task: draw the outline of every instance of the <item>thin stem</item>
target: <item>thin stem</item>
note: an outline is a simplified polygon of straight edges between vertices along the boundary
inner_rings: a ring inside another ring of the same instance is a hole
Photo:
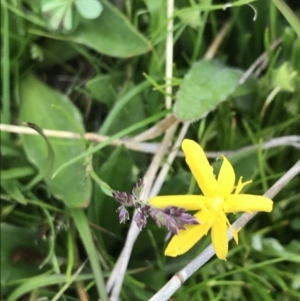
[[[167,119],[173,115],[168,115],[168,117],[160,122],[161,126],[156,125],[136,137],[124,139],[116,139],[110,142],[110,146],[117,146],[124,145],[128,149],[146,153],[155,154],[158,150],[160,146],[160,143],[155,143],[138,142],[150,139],[153,139],[160,135],[171,125],[176,122],[173,118]],[[291,146],[296,148],[300,148],[300,136],[294,135],[289,136],[284,136],[272,139],[262,143],[262,149],[266,150],[267,149],[283,146]],[[229,158],[243,152],[252,152],[258,149],[258,145],[254,144],[234,150],[229,150],[209,151],[205,152],[207,157],[213,159],[219,157],[221,154]],[[32,129],[27,127],[4,124],[0,124],[0,131],[22,134],[34,135],[38,135],[38,133]],[[80,135],[74,132],[62,131],[43,129],[43,133],[48,137],[53,137],[71,139],[81,139]],[[111,137],[92,133],[84,133],[84,139],[94,142],[103,142],[109,139]],[[182,157],[184,156],[183,151],[177,152],[177,156]],[[155,131],[159,131],[156,136]]]
[[[2,71],[2,88],[3,114],[3,121],[6,123],[10,123],[10,63],[9,40],[9,15],[8,10],[6,5],[6,1],[2,2],[1,0],[1,4],[4,4],[2,7],[2,24],[3,28],[2,41],[3,48],[2,49],[2,62],[3,66]]]
[[[152,197],[156,196],[159,192],[171,167],[174,160],[177,155],[180,146],[185,136],[190,125],[190,122],[186,122],[183,126],[177,139],[173,146],[172,150],[169,155],[165,163],[160,171],[152,188],[150,195],[150,197]]]
[[[168,0],[167,3],[167,17],[168,21],[167,26],[166,50],[166,68],[165,72],[166,80],[166,92],[165,105],[168,110],[172,107],[172,85],[171,85],[173,73],[173,24],[174,4],[174,0]]]

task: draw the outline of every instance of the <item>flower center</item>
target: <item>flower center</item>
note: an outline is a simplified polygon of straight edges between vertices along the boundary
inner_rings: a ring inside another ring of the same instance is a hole
[[[216,197],[218,198],[213,199],[211,203],[211,208],[215,211],[219,211],[223,209],[224,199],[220,197]]]

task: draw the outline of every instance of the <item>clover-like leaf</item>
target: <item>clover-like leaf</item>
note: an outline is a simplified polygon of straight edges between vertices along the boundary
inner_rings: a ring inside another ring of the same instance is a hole
[[[101,12],[102,14],[103,7],[101,3],[97,0],[76,0],[75,3],[75,5],[79,14],[86,19],[95,19],[100,16]]]
[[[49,29],[53,30],[57,30],[70,31],[75,28],[78,23],[78,19],[74,18],[73,9],[73,0],[55,0],[57,1],[49,0],[43,0],[41,4],[41,9],[44,16],[47,22]]]

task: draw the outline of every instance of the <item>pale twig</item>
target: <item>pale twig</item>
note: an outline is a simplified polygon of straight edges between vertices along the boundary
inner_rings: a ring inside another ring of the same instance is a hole
[[[159,136],[167,130],[172,124],[176,122],[176,118],[172,115],[168,115],[162,120],[158,123],[144,132],[134,137],[130,140],[122,139],[117,139],[112,142],[112,145],[119,146],[120,144],[124,144],[128,143],[130,149],[140,149],[139,144],[135,142],[140,142],[153,139]],[[36,131],[26,126],[22,126],[5,124],[0,124],[0,131],[22,134],[39,135]],[[82,137],[79,133],[74,132],[57,130],[43,129],[43,132],[46,136],[51,137],[71,139],[82,139]],[[83,136],[86,140],[97,142],[103,142],[110,138],[109,136],[101,135],[94,133],[85,133]]]
[[[111,289],[112,291],[110,298],[111,301],[117,301],[120,293],[127,267],[134,243],[140,232],[133,219],[132,220],[130,227],[124,247],[119,257],[114,269],[111,274],[106,286],[108,293]],[[160,166],[163,157],[167,151],[169,147],[171,141],[176,130],[178,123],[172,125],[170,129],[166,132],[160,148],[154,157],[144,177],[143,181],[145,184],[141,198],[141,200],[146,201],[148,200],[150,191],[156,174]]]
[[[172,83],[173,69],[173,24],[174,4],[174,0],[167,0],[167,17],[168,21],[167,26],[166,50],[166,61],[165,72],[166,90],[165,105],[167,109],[171,108],[172,106],[172,86],[171,81]]]
[[[154,138],[154,133],[151,131],[156,127],[151,127],[149,133],[144,132],[145,135],[137,136],[132,138],[114,140],[110,145],[115,146],[125,145],[127,149],[151,154],[155,154],[158,150],[160,146],[160,143],[140,142],[135,141],[138,136],[138,139]],[[300,136],[294,135],[288,136],[278,137],[262,143],[261,147],[265,150],[268,149],[283,146],[291,146],[296,148],[300,148]],[[206,156],[211,159],[219,157],[221,154],[227,157],[231,157],[241,153],[254,151],[260,147],[258,144],[248,146],[235,150],[231,150],[209,151],[205,152]],[[0,131],[16,133],[21,134],[38,135],[38,133],[29,127],[10,125],[4,124],[0,124]],[[43,133],[48,137],[64,138],[69,139],[83,139],[79,134],[74,132],[53,130],[43,129]],[[92,133],[86,133],[82,136],[87,140],[95,142],[103,142],[110,138],[109,136],[105,136]],[[160,122],[166,123],[158,129],[162,135],[162,129],[166,130],[166,125],[170,126],[172,124],[171,119],[164,119]],[[179,151],[176,155],[180,157],[184,156],[183,152]],[[171,118],[171,115],[167,116]]]
[[[292,147],[300,149],[300,136],[294,135],[290,135],[292,136],[285,136],[272,139],[268,141],[262,143],[261,145],[257,144],[243,147],[239,149],[231,151],[227,150],[221,150],[217,152],[212,152],[210,151],[205,153],[208,158],[216,158],[220,156],[221,155],[223,155],[229,158],[237,155],[243,153],[249,153],[261,148],[264,150],[275,148],[283,146],[292,146]],[[184,156],[183,152],[182,152],[178,155]]]
[[[118,146],[123,145],[132,150],[149,153],[156,153],[159,147],[159,144],[143,143],[131,140],[132,139],[117,139],[112,141],[110,145],[114,146]],[[68,139],[82,139],[82,137],[80,134],[74,132],[66,131],[55,130],[43,129],[43,133],[48,137],[52,137]],[[13,133],[35,135],[40,135],[35,131],[28,127],[4,124],[0,124],[0,131],[9,132]],[[105,141],[109,139],[109,136],[100,135],[95,133],[84,133],[83,138],[87,140],[100,143]],[[166,126],[170,126],[171,122],[166,122],[160,129],[161,132],[162,128],[166,129]],[[151,137],[153,139],[153,133]],[[143,138],[147,138],[144,135]],[[142,141],[141,138],[140,136],[140,141]],[[167,119],[170,121],[170,118]]]
[[[185,122],[187,123],[184,123],[178,136],[177,139],[172,148],[172,150],[168,156],[166,162],[161,169],[156,179],[151,191],[150,196],[151,197],[152,197],[156,196],[159,192],[163,184],[171,166],[178,152],[180,146],[185,136],[190,124],[190,122]]]
[[[192,274],[199,270],[215,253],[212,243],[200,254],[193,260],[184,268],[178,272],[148,301],[164,301],[169,299]],[[274,198],[296,175],[300,173],[300,160],[284,174],[264,195],[269,198]],[[251,214],[245,213],[232,225],[234,229],[240,229],[246,225],[257,213],[255,212]],[[232,239],[231,231],[228,231],[228,240]]]
[[[151,140],[165,133],[166,129],[168,128],[177,121],[176,117],[172,114],[168,114],[166,117],[155,125],[138,135],[132,138],[131,141],[138,142],[144,141]]]
[[[220,46],[228,32],[231,26],[231,22],[227,21],[225,24],[217,35],[212,43],[207,50],[204,56],[204,59],[209,60],[207,59],[212,59],[215,55]]]

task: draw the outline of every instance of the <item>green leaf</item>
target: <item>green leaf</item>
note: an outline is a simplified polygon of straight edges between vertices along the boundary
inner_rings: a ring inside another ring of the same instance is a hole
[[[123,99],[127,97],[127,95],[132,93],[136,87],[133,82],[127,81],[122,88],[119,93],[118,98],[114,107],[115,108],[120,105],[119,113],[116,116],[112,121],[111,125],[107,132],[110,135],[116,133],[129,126],[137,123],[145,118],[145,115],[143,106],[144,106],[141,98],[139,94],[132,96],[128,102],[123,102]],[[122,102],[124,103],[121,105],[119,104]]]
[[[137,96],[150,85],[148,81],[145,81],[133,87],[126,94],[126,85],[125,87],[125,91],[123,91],[124,95],[118,99],[118,100],[110,111],[108,115],[103,123],[99,132],[100,134],[104,135],[108,133],[111,129],[113,124],[116,124],[116,121],[120,118],[119,114],[123,111],[125,107],[128,107],[130,102],[133,101],[137,102]],[[139,105],[136,112],[140,113],[141,112],[140,107]]]
[[[112,194],[113,190],[106,182],[102,181],[94,171],[94,169],[91,173],[91,176],[94,181],[98,184],[101,189],[102,192],[106,195],[110,197],[114,197],[113,196]]]
[[[73,6],[72,0],[55,1],[51,0],[43,0],[41,4],[41,8],[42,12],[44,15],[44,17],[47,21],[49,29],[54,30],[62,29],[63,30],[68,31],[72,30],[73,26],[75,24],[73,16],[72,6]]]
[[[300,37],[300,20],[290,7],[284,2],[286,1],[278,0],[272,0],[273,3],[284,16],[285,18],[289,23],[293,29],[294,29],[298,36],[299,39]]]
[[[117,92],[118,88],[121,84],[124,79],[124,75],[121,73],[111,73],[107,75],[102,75],[95,77],[89,81],[88,81],[86,85],[89,90],[90,90],[93,97],[95,99],[108,106],[108,107],[112,107],[115,102],[118,93]]]
[[[275,87],[280,87],[280,89],[285,91],[292,92],[294,91],[295,79],[296,74],[297,76],[297,72],[294,70],[292,68],[288,63],[283,63],[278,69],[273,72],[272,85]]]
[[[86,19],[94,19],[100,16],[101,12],[102,12],[103,8],[102,4],[97,0],[76,0],[75,3],[77,9],[81,16],[85,18]]]
[[[42,43],[40,44],[39,44],[43,52],[44,57],[43,61],[39,63],[39,68],[47,68],[52,67],[55,65],[60,65],[62,66],[72,73],[71,69],[65,62],[72,59],[76,56],[78,55],[78,54],[74,48],[69,41],[66,40],[44,39]]]
[[[103,7],[103,11],[99,18],[92,20],[81,20],[80,24],[76,30],[68,37],[74,42],[83,44],[101,53],[115,57],[130,57],[142,54],[150,50],[151,46],[150,44],[136,29],[121,12],[108,2],[109,1],[102,1]]]
[[[165,115],[170,112],[169,110],[165,110],[155,114],[129,127],[112,136],[103,142],[100,143],[95,146],[92,147],[84,153],[80,155],[73,158],[61,166],[54,172],[52,176],[53,178],[57,176],[64,168],[77,162],[83,158],[96,152],[99,151],[110,144],[110,143],[116,139],[121,138],[153,122],[158,120],[162,117],[163,117],[167,116]]]
[[[103,274],[101,268],[99,260],[99,255],[95,247],[92,235],[87,218],[83,210],[78,208],[74,208],[70,211],[81,238],[84,245],[93,271],[95,283],[97,288],[99,297],[104,301],[108,301],[108,298],[106,292]]]
[[[193,64],[191,69],[184,78],[177,96],[177,100],[174,106],[174,114],[179,120],[186,121],[193,121],[205,117],[210,112],[220,103],[226,100],[226,98],[236,89],[239,80],[243,73],[239,70],[227,67],[222,63],[216,60],[202,60]]]
[[[20,300],[20,297],[23,297],[25,294],[30,293],[39,288],[44,288],[48,286],[61,285],[65,284],[66,282],[66,276],[64,275],[53,275],[43,274],[45,275],[40,275],[36,277],[33,277],[28,279],[14,290],[8,298],[7,301],[13,301]],[[76,281],[82,281],[93,280],[95,275],[91,274],[82,274],[76,276]]]
[[[193,28],[196,28],[202,25],[201,17],[201,13],[200,10],[191,10],[193,11],[181,12],[179,10],[178,16],[181,20],[184,23]]]
[[[17,181],[13,180],[8,180],[10,181],[1,181],[1,186],[13,199],[22,204],[27,204],[27,203],[17,184]]]
[[[6,284],[11,281],[29,277],[42,273],[43,271],[38,268],[38,263],[34,257],[28,255],[25,251],[27,250],[44,252],[46,248],[45,247],[45,243],[43,243],[43,247],[40,249],[41,246],[36,244],[37,233],[37,229],[27,229],[23,227],[18,227],[10,225],[5,223],[1,223],[1,287],[5,287]]]
[[[132,175],[133,161],[128,151],[125,147],[121,146],[108,153],[110,154],[102,165],[100,169],[96,171],[102,181],[106,183],[115,190],[130,192],[133,185]],[[112,196],[106,196],[101,187],[101,190],[97,188],[97,198],[93,198],[88,209],[88,216],[90,221],[112,232],[116,235],[121,237],[121,232],[124,226],[120,224],[118,214],[116,211],[119,205]],[[104,240],[106,248],[110,249],[115,242],[114,239]]]
[[[61,130],[84,133],[81,116],[78,111],[66,96],[50,88],[45,85],[32,75],[29,75],[21,81],[20,86],[21,98],[20,121],[34,123],[44,129]],[[58,176],[53,179],[49,176],[45,179],[52,193],[57,197],[63,200],[68,206],[75,207],[79,207],[86,206],[89,201],[91,190],[91,183],[89,177],[87,179],[84,164],[85,160],[83,158],[72,165],[65,168]],[[57,169],[64,163],[85,152],[85,143],[81,140],[74,140],[55,138],[49,138],[55,154],[54,168]],[[47,164],[47,146],[41,137],[30,135],[22,135],[22,139],[26,153],[30,161],[42,172]]]
[[[15,167],[17,168],[13,168],[6,170],[1,170],[0,177],[1,181],[8,180],[17,179],[15,178],[20,178],[33,175],[35,172],[34,168],[30,167]]]
[[[166,26],[166,12],[167,6],[163,5],[163,1],[161,0],[146,0],[142,1],[144,2],[150,15],[151,36],[151,40],[154,46],[155,45],[164,40],[166,34],[165,30]],[[155,61],[156,68],[158,68],[157,60],[156,58]],[[154,74],[152,73],[150,72],[150,74]],[[159,70],[161,70],[160,67]]]

